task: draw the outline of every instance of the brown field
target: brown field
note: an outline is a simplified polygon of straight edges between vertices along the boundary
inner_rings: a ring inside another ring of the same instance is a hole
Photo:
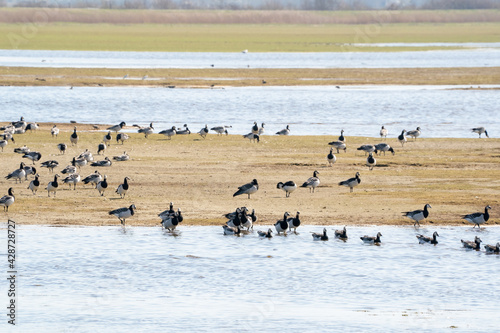
[[[0,177],[0,195],[5,195],[9,186],[14,188],[16,200],[7,213],[0,212],[4,219],[8,217],[22,224],[74,225],[115,225],[119,223],[117,218],[108,215],[108,211],[134,203],[137,207],[136,215],[127,220],[127,224],[151,226],[160,224],[157,214],[166,209],[170,201],[182,209],[185,219],[184,224],[217,225],[225,222],[221,215],[243,205],[256,211],[260,224],[268,225],[275,222],[286,211],[293,213],[300,210],[303,224],[347,225],[409,225],[410,221],[400,215],[402,211],[421,209],[426,202],[432,204],[431,215],[423,225],[463,225],[460,215],[480,211],[488,204],[492,206],[490,225],[499,224],[500,184],[500,139],[478,139],[471,132],[471,139],[433,139],[425,137],[425,130],[417,142],[409,142],[402,148],[395,138],[395,130],[389,128],[393,137],[386,140],[396,149],[396,155],[377,156],[377,165],[373,171],[368,171],[364,154],[355,150],[360,144],[379,143],[379,138],[347,137],[348,150],[337,155],[337,163],[332,167],[327,167],[326,156],[329,150],[328,143],[338,136],[293,136],[283,137],[263,135],[260,143],[252,143],[238,135],[218,136],[211,134],[204,140],[197,134],[173,137],[171,141],[155,133],[147,139],[137,133],[131,133],[131,139],[123,145],[113,142],[104,155],[111,157],[127,151],[131,157],[131,161],[114,163],[110,168],[101,168],[101,173],[107,174],[110,187],[103,198],[92,186],[79,184],[75,191],[62,183],[56,197],[48,198],[44,188],[53,175],[36,163],[43,186],[35,196],[27,188],[28,182],[17,184]],[[41,162],[52,158],[61,162],[56,174],[76,155],[88,148],[93,152],[96,160],[103,158],[94,154],[105,132],[95,130],[89,125],[77,124],[81,138],[77,147],[70,147],[65,155],[59,155],[56,145],[61,142],[69,143],[69,135],[73,124],[60,124],[62,131],[58,138],[51,138],[49,131],[53,124],[42,124],[37,132],[15,135],[16,143],[10,143],[0,155],[0,162],[3,176],[17,168],[23,159],[30,166],[30,161],[13,152],[13,148],[25,145],[43,154]],[[314,170],[318,170],[321,183],[314,194],[300,187],[287,199],[284,192],[276,188],[277,182],[293,180],[299,185],[312,175]],[[249,199],[245,196],[232,197],[237,187],[254,179],[259,180],[260,190]],[[350,194],[348,188],[337,186],[338,182],[353,176],[358,170],[361,174],[362,183]],[[125,199],[120,199],[114,192],[125,176],[131,177],[131,189]],[[80,173],[84,177],[93,172],[97,167],[84,166]]]
[[[300,85],[381,85],[487,85],[500,83],[500,67],[464,68],[406,68],[374,69],[228,69],[121,69],[91,68],[39,68],[17,67],[0,67],[0,85],[9,86],[125,86],[192,87],[206,88],[210,87],[239,86],[262,86],[265,79],[267,85],[281,86]],[[124,73],[129,75],[127,79],[123,79]],[[145,80],[140,79],[145,75],[149,77]]]

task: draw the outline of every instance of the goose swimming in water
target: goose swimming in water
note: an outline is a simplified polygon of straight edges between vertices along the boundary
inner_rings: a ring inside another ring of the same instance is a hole
[[[492,209],[491,208],[488,204],[485,208],[485,209],[484,213],[478,212],[462,216],[462,218],[468,221],[469,222],[474,224],[473,228],[475,228],[476,224],[480,229],[480,224],[486,223],[489,219],[489,211],[487,210]]]
[[[241,232],[241,231],[238,225],[238,227],[231,227],[227,225],[223,225],[223,234],[226,235],[235,235],[239,236]]]
[[[163,215],[162,218],[162,222],[161,220],[162,227],[169,231],[174,231],[178,225],[178,224],[182,222],[182,217],[180,208],[179,207],[178,211],[171,215]]]
[[[162,134],[166,136],[171,140],[171,137],[177,134],[177,131],[175,126],[171,126],[173,127],[170,129],[163,130],[158,133],[161,134]]]
[[[398,136],[398,140],[401,144],[403,148],[404,145],[407,141],[407,139],[405,135],[406,130],[402,130],[401,134]]]
[[[272,232],[273,231],[269,228],[267,232],[261,231],[256,231],[258,232],[258,236],[262,238],[271,238],[273,237]]]
[[[383,126],[382,125],[380,132],[380,137],[385,139],[386,138],[388,134],[388,130]]]
[[[277,221],[274,225],[278,234],[279,235],[282,231],[286,236],[286,231],[287,231],[289,226],[287,220],[288,217],[290,216],[288,212],[285,212],[283,218],[283,219]]]
[[[198,133],[201,137],[205,139],[207,135],[209,132],[208,125],[205,125],[205,127],[201,129]]]
[[[126,219],[134,215],[135,214],[136,206],[133,204],[128,207],[124,207],[110,211],[109,210],[109,215],[113,215],[119,218],[120,221],[122,225],[126,225],[125,224]]]
[[[56,192],[58,188],[58,180],[56,180],[60,177],[57,173],[54,177],[54,180],[49,182],[46,188],[45,188],[48,192],[48,197],[50,197],[50,193],[52,192],[54,193],[54,197],[56,196]]]
[[[359,238],[365,243],[375,244],[379,244],[381,243],[381,239],[380,238],[382,235],[379,231],[375,237],[368,236],[366,235]]]
[[[370,152],[368,157],[367,160],[366,164],[369,168],[369,169],[371,172],[376,164],[376,159],[374,158],[372,153]]]
[[[316,176],[320,173],[318,171],[314,171],[313,174],[313,176],[307,179],[307,181],[302,184],[301,187],[310,189],[310,194],[311,192],[313,193],[315,192],[315,188],[319,186],[320,182],[320,179]]]
[[[24,169],[25,165],[23,161],[22,163],[21,161],[19,169],[17,169],[8,174],[5,178],[8,180],[11,179],[15,179],[16,183],[17,183],[19,179],[19,182],[22,182],[26,175],[26,171]]]
[[[395,152],[393,148],[389,145],[385,143],[380,143],[376,145],[375,146],[375,154],[381,154],[378,152],[384,152],[384,157],[386,153],[388,151],[389,151],[393,154],[391,155],[395,155]]]
[[[110,127],[107,128],[108,131],[118,132],[123,129],[124,126],[126,126],[126,123],[122,121],[120,124],[114,125]]]
[[[328,241],[327,231],[325,227],[322,234],[320,233],[312,233],[313,240],[316,241]]]
[[[489,136],[485,128],[483,127],[479,127],[475,128],[472,128],[471,131],[475,133],[479,134],[479,138],[481,138],[481,134],[485,133],[484,134],[489,138]]]
[[[407,131],[406,134],[406,135],[412,137],[416,142],[416,138],[420,136],[421,132],[421,131],[420,127],[417,127],[416,130]]]
[[[41,167],[45,167],[49,169],[49,172],[53,172],[53,170],[54,168],[59,166],[59,162],[54,160],[49,160],[41,163]]]
[[[332,166],[336,161],[336,157],[333,153],[333,147],[331,147],[330,150],[329,154],[327,156],[327,160],[329,164],[329,166]]]
[[[415,227],[417,223],[420,227],[420,221],[428,217],[429,213],[428,208],[432,208],[430,204],[426,204],[423,210],[417,210],[413,211],[403,212],[403,216],[407,217],[415,221],[414,225]]]
[[[73,189],[76,190],[76,184],[80,182],[81,178],[81,177],[78,173],[74,173],[63,179],[63,181],[64,183],[69,185],[70,190],[71,188],[71,184],[73,184]]]
[[[125,133],[118,133],[116,136],[116,141],[117,143],[121,141],[122,146],[124,142],[125,141],[127,140],[131,137]]]
[[[464,248],[469,249],[471,249],[479,251],[480,249],[480,243],[483,241],[477,236],[476,235],[474,241],[467,241],[461,240],[461,244],[462,243]]]
[[[59,133],[59,128],[58,130],[57,125],[53,125],[53,126],[51,130],[51,134],[53,138],[54,136],[57,137]]]
[[[347,179],[349,180],[342,181],[337,184],[340,186],[345,186],[350,188],[350,192],[353,192],[353,188],[361,183],[360,174],[358,171],[355,176],[355,177]]]
[[[119,194],[122,199],[124,198],[126,194],[129,189],[129,186],[128,182],[130,179],[129,177],[125,177],[123,183],[119,185],[115,193]]]
[[[432,237],[428,237],[420,234],[415,237],[419,240],[419,244],[423,244],[427,243],[435,245],[438,244],[437,237],[440,235],[436,232],[434,232]]]
[[[244,194],[246,194],[248,195],[248,199],[250,199],[250,195],[255,193],[258,191],[259,187],[258,183],[256,179],[253,179],[251,182],[246,184],[239,187],[238,186],[238,190],[233,194],[233,197]]]
[[[71,145],[76,145],[78,142],[79,137],[77,133],[77,128],[75,125],[73,133],[70,136],[70,142],[73,144]]]
[[[301,223],[300,218],[300,213],[298,210],[295,217],[289,217],[287,220],[288,225],[290,233],[292,228],[294,229],[294,233],[296,233],[296,229],[300,226]]]
[[[485,251],[488,253],[500,253],[500,242],[498,242],[495,246],[491,245],[484,245]]]
[[[327,144],[333,146],[337,151],[337,155],[341,149],[344,150],[345,153],[347,149],[345,142],[341,141],[332,141],[334,142],[330,142]]]
[[[289,135],[290,133],[289,125],[287,125],[286,128],[280,131],[276,132],[276,135]]]
[[[3,134],[3,140],[0,140],[0,146],[2,150],[2,152],[4,151],[4,147],[6,147],[8,143],[8,139],[9,140],[7,135]],[[13,137],[11,137],[10,139],[14,144],[15,142],[15,141]]]
[[[346,230],[346,229],[345,225],[344,228],[341,230],[335,230],[334,234],[336,238],[338,238],[342,240],[347,240],[348,238]]]
[[[35,179],[31,181],[28,187],[28,190],[29,188],[32,192],[34,196],[35,195],[40,185],[39,179],[39,175],[37,173],[35,176]]]
[[[286,195],[286,197],[289,197],[292,192],[296,190],[297,186],[294,181],[288,181],[284,183],[283,182],[279,182],[277,185],[277,188],[282,190],[285,191]]]
[[[0,206],[3,206],[4,210],[4,212],[8,212],[9,207],[15,202],[15,198],[13,189],[11,186],[8,190],[8,194],[0,198]]]

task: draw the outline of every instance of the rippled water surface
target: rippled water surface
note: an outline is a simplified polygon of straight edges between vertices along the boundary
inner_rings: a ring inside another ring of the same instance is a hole
[[[395,137],[404,129],[408,130],[422,127],[422,137],[456,137],[473,138],[478,136],[470,131],[471,127],[485,126],[491,136],[497,136],[500,131],[500,118],[497,114],[499,90],[456,90],[433,86],[349,87],[314,86],[310,87],[276,87],[270,86],[217,89],[179,89],[132,87],[43,87],[0,87],[0,99],[2,107],[1,121],[14,121],[23,115],[27,121],[48,122],[68,122],[73,119],[79,122],[114,124],[123,120],[129,125],[135,124],[146,125],[153,121],[156,132],[176,125],[180,127],[186,122],[192,132],[198,132],[206,123],[210,127],[221,125],[230,125],[229,134],[247,134],[254,121],[266,123],[266,134],[273,134],[290,124],[291,135],[337,135],[343,128],[346,135],[377,137],[382,124],[389,128],[389,137]]]
[[[112,68],[209,68],[213,67],[218,68],[367,68],[408,68],[431,67],[485,67],[500,66],[500,50],[499,43],[475,45],[480,49],[464,49],[440,51],[379,52],[358,52],[363,48],[354,44],[346,49],[354,52],[283,53],[276,52],[262,53],[239,53],[181,52],[122,52],[100,51],[59,51],[37,50],[0,50],[0,66],[45,67]],[[375,44],[381,47],[388,46],[399,46],[394,44]],[[449,44],[456,47],[463,44]],[[433,46],[427,44],[414,46]],[[409,44],[399,44],[405,47]]]
[[[496,331],[500,325],[498,313],[500,256],[462,249],[460,239],[472,240],[477,234],[488,244],[500,242],[500,228],[488,227],[480,231],[467,227],[423,228],[417,231],[410,227],[348,227],[349,241],[313,242],[310,232],[323,230],[321,226],[300,226],[299,233],[259,240],[254,232],[241,237],[223,236],[221,227],[194,227],[180,226],[176,237],[156,227],[68,227],[22,226],[17,229],[18,297],[18,330],[7,328],[11,332],[96,332],[105,329],[109,332],[196,331],[269,331],[284,332],[313,331],[433,332],[451,330],[461,332]],[[415,237],[419,232],[429,235],[436,229],[440,235],[438,246],[419,245]],[[366,234],[373,235],[379,230],[382,234],[382,246],[364,245],[358,237]],[[6,267],[6,228],[2,223],[0,242],[2,267]],[[1,283],[1,299],[5,305],[6,284]],[[267,226],[255,226],[261,230],[267,230]],[[335,227],[327,227],[331,236]]]

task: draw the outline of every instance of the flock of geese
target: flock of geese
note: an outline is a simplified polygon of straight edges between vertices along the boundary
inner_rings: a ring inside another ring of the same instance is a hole
[[[91,152],[87,149],[72,159],[71,163],[60,172],[67,176],[61,181],[76,190],[77,183],[92,184],[102,197],[109,186],[106,175],[97,170],[82,179],[78,171],[85,165],[97,167],[109,167],[113,162],[107,157],[96,162]],[[34,179],[30,181],[28,188],[35,195],[41,185],[35,165],[42,157],[41,152],[33,152],[26,146],[13,149],[33,164],[29,166],[20,161],[19,168],[7,174],[6,179],[21,183],[28,180],[28,175],[34,175]],[[248,233],[256,221],[255,210],[250,215],[246,207],[239,207],[234,212],[224,215],[229,219],[223,227],[224,235],[240,235],[245,228]],[[13,134],[20,134],[38,129],[37,123],[27,123],[22,119],[1,128],[4,132],[0,145],[3,151],[9,140],[15,143]],[[106,133],[97,148],[97,156],[105,152],[112,139],[111,131],[115,133],[116,142],[122,144],[131,137],[125,133],[119,133],[126,125],[125,121],[107,128]],[[395,154],[395,150],[388,144],[383,142],[375,145],[362,145],[356,149],[367,154],[366,164],[371,171],[376,164],[376,155],[388,152]],[[171,202],[170,208],[158,214],[162,227],[172,232],[183,220],[181,209],[174,210]],[[277,221],[274,226],[278,235],[300,227],[300,212],[297,212],[295,217],[291,217],[289,213],[285,212],[283,218]],[[347,150],[344,130],[341,130],[338,140],[330,142],[330,151],[326,157],[329,167],[338,161],[333,151]],[[484,211],[461,216],[467,221],[478,227],[489,220],[489,204]],[[403,212],[403,216],[413,220],[415,227],[429,215],[430,204],[426,204],[423,209]],[[124,226],[126,220],[135,214],[136,206],[132,205],[109,211],[109,215],[115,215]],[[249,198],[260,189],[256,178],[249,183],[239,186],[233,196],[245,195]],[[242,137],[258,143],[261,135],[265,133],[265,122],[259,126],[255,121],[250,132]],[[14,188],[10,187],[5,195],[0,198],[0,204],[6,213],[15,201]],[[45,187],[48,197],[55,196],[59,187],[60,174],[55,174]],[[170,138],[175,135],[183,135],[192,134],[186,123],[182,129],[174,127],[158,132]],[[320,185],[319,172],[314,170],[312,177],[308,178],[300,187],[308,188],[311,193]],[[407,141],[407,136],[417,140],[422,131],[418,126],[415,130],[409,131],[403,130],[397,139],[403,147]],[[287,198],[298,188],[297,184],[291,180],[277,183],[277,188],[283,190]],[[351,193],[361,182],[360,173],[356,172],[355,176],[341,182],[337,185],[349,187]],[[124,199],[129,188],[130,177],[125,177],[122,183],[116,188],[115,193]],[[430,237],[422,235],[417,236],[420,243],[437,244],[437,231]],[[155,131],[152,123],[146,127],[134,125],[146,138]],[[361,236],[362,242],[378,244],[382,235],[379,233],[375,236]],[[46,160],[39,165],[48,169],[50,173],[60,164],[54,160]],[[474,242],[462,241],[464,247],[479,250],[480,240],[477,236]],[[322,233],[312,233],[313,240],[328,241],[326,227]],[[78,145],[79,135],[75,126],[69,138],[71,145]],[[227,129],[232,126],[217,126],[210,129],[219,135],[228,134]],[[125,151],[122,155],[112,157],[114,161],[126,161],[131,159]],[[346,228],[342,230],[335,230],[335,237],[346,240]],[[197,134],[205,138],[210,132],[206,124]],[[499,243],[495,246],[485,245],[486,251],[498,253]],[[472,128],[473,133],[484,134],[489,137],[484,127]],[[290,135],[290,128],[288,124],[284,129],[275,133],[277,135]],[[60,154],[65,154],[67,147],[66,142],[57,145]],[[273,236],[270,228],[267,232],[259,231],[258,236],[269,238]],[[380,131],[380,137],[385,139],[389,133],[383,125]],[[58,137],[60,130],[54,125],[51,130],[52,137]]]

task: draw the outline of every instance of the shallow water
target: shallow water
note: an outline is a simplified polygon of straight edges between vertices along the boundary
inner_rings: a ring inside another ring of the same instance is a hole
[[[233,53],[213,52],[123,52],[101,51],[60,51],[38,50],[0,50],[0,66],[43,67],[102,68],[213,68],[243,68],[408,68],[431,67],[487,67],[500,66],[500,48],[499,43],[484,43],[474,45],[462,44],[465,47],[477,47],[477,49],[468,49],[429,51],[389,52],[357,52],[363,49],[362,45],[353,44],[346,47],[349,52],[311,52],[307,53],[293,52],[244,53],[238,52]],[[375,44],[375,46],[385,47],[385,44]],[[420,45],[418,43],[414,46],[433,46],[431,45]],[[414,44],[401,44],[401,46],[410,46]],[[450,46],[460,46],[461,44],[450,44]],[[399,46],[393,43],[386,46]]]
[[[401,86],[341,87],[340,89],[330,86],[278,87],[269,86],[219,89],[180,89],[129,87],[76,87],[72,89],[65,87],[0,87],[0,99],[2,107],[1,121],[14,121],[23,116],[27,121],[46,122],[67,122],[74,120],[79,122],[112,124],[124,121],[129,125],[135,124],[146,125],[153,121],[156,132],[176,125],[180,127],[186,122],[192,132],[198,132],[206,123],[210,127],[221,125],[230,125],[229,134],[248,134],[254,121],[266,123],[266,134],[271,135],[290,124],[291,135],[338,135],[341,129],[345,129],[345,135],[378,137],[381,124],[385,125],[389,132],[389,137],[397,137],[403,129],[409,130],[422,127],[422,137],[443,137],[474,138],[478,135],[470,132],[470,127],[484,126],[492,138],[500,134],[500,119],[496,112],[499,94],[498,90],[451,90],[447,87],[425,86]]]
[[[300,226],[298,234],[261,239],[254,233],[241,237],[223,236],[221,227],[180,226],[176,237],[155,227],[72,227],[18,226],[17,234],[18,292],[18,330],[9,329],[3,319],[0,326],[14,332],[100,332],[105,326],[107,332],[145,331],[244,331],[320,331],[427,332],[445,331],[454,326],[457,332],[496,331],[500,324],[497,308],[500,291],[497,277],[500,270],[500,256],[465,250],[461,246],[460,239],[472,240],[478,234],[488,244],[500,242],[500,228],[488,227],[480,231],[468,227],[422,228],[417,231],[411,227],[348,227],[349,241],[314,242],[309,232],[322,230],[323,226]],[[440,235],[438,246],[419,245],[415,237],[418,232],[429,235],[436,229]],[[379,230],[382,234],[382,246],[364,245],[358,236],[373,235]],[[6,272],[6,231],[4,222],[0,230],[0,259]],[[6,284],[2,283],[0,292],[2,304],[6,304]],[[267,230],[267,226],[257,225],[256,230]],[[326,228],[332,236],[335,226]]]

